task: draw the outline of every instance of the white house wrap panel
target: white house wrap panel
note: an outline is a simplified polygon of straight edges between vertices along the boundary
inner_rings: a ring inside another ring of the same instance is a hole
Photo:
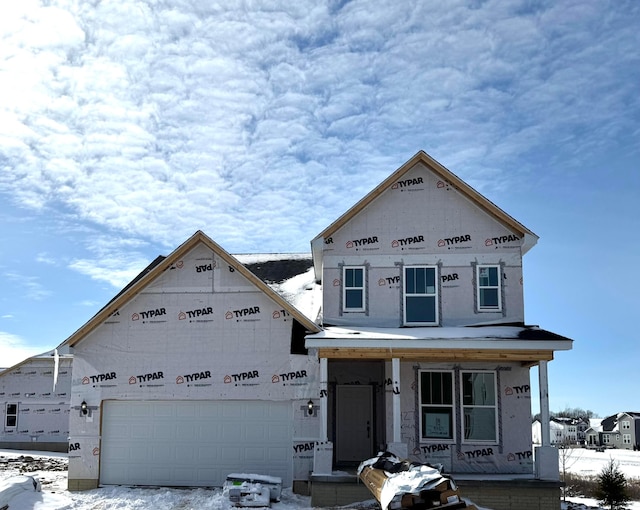
[[[256,471],[288,480],[307,479],[313,459],[303,455],[306,442],[317,440],[319,425],[317,414],[307,412],[307,401],[317,397],[318,360],[300,353],[304,331],[317,328],[200,231],[142,280],[123,293],[95,318],[72,339],[75,353],[71,407],[69,469],[70,486],[87,487],[101,483],[129,483],[159,485],[217,485],[223,481],[222,473]],[[190,467],[178,461],[199,445],[197,460]],[[181,412],[200,417],[192,423],[177,420]],[[138,419],[151,425],[148,436],[135,424]],[[180,436],[181,427],[192,427],[195,438]],[[225,415],[230,410],[241,411],[237,422]],[[164,441],[168,444],[162,450],[154,447]],[[82,402],[87,403],[87,414],[82,413]],[[126,452],[135,445],[136,456]]]

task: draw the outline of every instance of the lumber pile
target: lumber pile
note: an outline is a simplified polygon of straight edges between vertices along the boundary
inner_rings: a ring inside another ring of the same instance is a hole
[[[465,503],[461,497],[453,480],[443,476],[439,468],[426,464],[421,464],[398,458],[388,452],[384,452],[373,458],[362,462],[358,469],[358,476],[380,504],[383,510],[398,510],[402,509],[417,510],[437,509],[448,510],[466,509],[471,510],[477,510],[476,506]]]

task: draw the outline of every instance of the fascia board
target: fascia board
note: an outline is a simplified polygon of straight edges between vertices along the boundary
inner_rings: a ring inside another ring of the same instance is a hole
[[[354,339],[318,339],[307,337],[305,344],[307,348],[334,348],[357,349],[387,349],[444,350],[471,349],[493,351],[505,350],[514,351],[526,351],[542,349],[557,351],[572,350],[572,340],[526,340],[514,339],[510,340],[486,339],[479,338],[467,339],[413,340],[415,339],[397,340],[371,339],[358,340]]]

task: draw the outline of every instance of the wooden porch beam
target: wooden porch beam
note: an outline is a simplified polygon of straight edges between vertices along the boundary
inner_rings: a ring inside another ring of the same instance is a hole
[[[433,362],[468,361],[499,361],[520,362],[529,366],[541,361],[553,361],[553,351],[547,350],[507,350],[503,351],[493,350],[460,349],[452,350],[442,350],[371,348],[325,348],[318,348],[318,357],[323,358],[334,359],[389,360],[394,359]]]

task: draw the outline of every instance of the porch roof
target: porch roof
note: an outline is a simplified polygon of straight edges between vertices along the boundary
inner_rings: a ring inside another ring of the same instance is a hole
[[[542,361],[552,360],[554,351],[571,350],[573,340],[542,329],[536,326],[499,326],[469,327],[460,327],[374,328],[354,327],[327,327],[320,332],[306,336],[306,347],[318,350],[319,357],[341,359],[384,359],[399,358],[405,360],[430,361],[515,361],[530,365]]]

